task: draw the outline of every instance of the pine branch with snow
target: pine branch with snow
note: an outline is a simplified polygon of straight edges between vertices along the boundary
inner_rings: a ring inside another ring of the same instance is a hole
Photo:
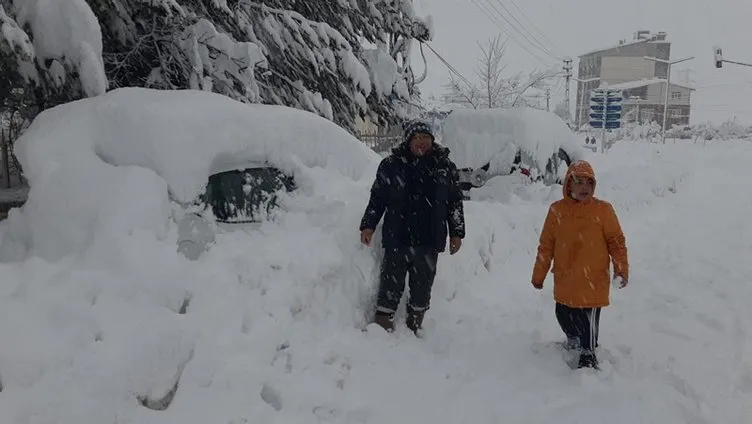
[[[71,0],[62,2],[54,0],[28,0],[24,2],[5,0],[0,2],[0,54],[6,67],[4,77],[8,83],[18,88],[20,82],[27,86],[27,92],[36,91],[36,101],[41,108],[82,97],[99,95],[107,89],[107,82],[102,61],[102,39],[100,26],[89,5],[83,0]]]
[[[40,110],[56,103],[99,94],[110,88],[137,86],[164,89],[194,89],[214,91],[243,102],[279,104],[307,110],[328,118],[352,130],[357,116],[366,116],[379,123],[393,123],[406,116],[419,94],[409,59],[414,40],[426,41],[432,37],[431,21],[416,17],[409,0],[360,0],[321,2],[304,2],[289,0],[88,0],[29,0],[24,3],[1,0],[2,54],[18,77],[11,86],[33,85],[42,89],[40,98],[57,100],[40,103]],[[372,43],[376,48],[363,50],[363,41]]]

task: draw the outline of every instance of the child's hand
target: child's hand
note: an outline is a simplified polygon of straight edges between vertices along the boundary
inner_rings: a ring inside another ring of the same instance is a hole
[[[621,289],[627,286],[628,282],[629,281],[621,276],[616,275],[618,276],[615,276],[612,282],[612,285],[616,288]]]

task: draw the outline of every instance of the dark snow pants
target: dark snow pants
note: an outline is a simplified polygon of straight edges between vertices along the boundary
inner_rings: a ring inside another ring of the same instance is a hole
[[[394,313],[397,309],[405,288],[405,278],[409,273],[409,291],[408,308],[417,311],[426,311],[430,305],[431,292],[435,276],[438,257],[438,251],[432,247],[403,247],[405,248],[385,249],[380,271],[380,283],[377,304],[377,311],[389,313]]]
[[[567,337],[569,341],[577,341],[580,349],[586,353],[594,353],[598,345],[598,338],[599,324],[601,308],[572,308],[557,302],[555,309],[556,316],[560,326]]]

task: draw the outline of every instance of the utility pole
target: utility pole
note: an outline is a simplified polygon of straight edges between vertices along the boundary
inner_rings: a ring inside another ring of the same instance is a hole
[[[565,72],[565,80],[566,78],[565,87],[565,104],[567,112],[567,117],[570,117],[571,113],[570,108],[570,80],[572,77],[572,57],[566,57],[563,59],[564,63],[563,69]]]
[[[549,113],[550,111],[550,96],[551,98],[550,88],[547,88],[546,91],[546,109]]]
[[[644,59],[666,64],[667,66],[667,75],[665,87],[663,119],[662,132],[662,143],[665,144],[666,134],[667,117],[668,113],[669,93],[670,89],[671,69],[672,65],[693,59],[695,57],[689,57],[672,61],[651,57],[645,56]]]

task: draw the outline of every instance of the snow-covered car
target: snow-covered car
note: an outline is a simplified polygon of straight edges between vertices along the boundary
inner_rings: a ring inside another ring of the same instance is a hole
[[[268,219],[285,193],[296,192],[308,197],[338,198],[336,190],[350,190],[352,185],[369,184],[381,158],[377,154],[333,122],[310,112],[281,106],[242,103],[221,95],[197,90],[166,91],[135,88],[121,88],[99,96],[61,105],[41,113],[19,141],[16,151],[31,185],[29,199],[23,208],[11,211],[0,251],[3,260],[20,260],[32,253],[52,260],[88,248],[95,242],[92,238],[115,232],[156,234],[160,238],[176,237],[177,250],[193,260],[210,248],[218,233],[257,227]],[[67,222],[66,228],[59,228],[58,222]]]
[[[441,142],[451,150],[451,157],[459,169],[461,188],[466,191],[476,187],[482,187],[491,177],[520,173],[528,177],[533,181],[541,181],[547,185],[560,183],[570,163],[584,157],[584,150],[579,144],[574,134],[562,119],[553,113],[531,108],[522,107],[507,109],[458,109],[451,112],[442,123],[442,135]]]
[[[278,201],[280,194],[293,192],[296,187],[294,176],[281,170],[270,163],[241,161],[217,164],[210,170],[205,190],[197,199],[195,203],[178,221],[178,251],[189,259],[195,260],[214,243],[216,231],[232,231],[238,229],[254,229],[259,227],[279,205]]]

